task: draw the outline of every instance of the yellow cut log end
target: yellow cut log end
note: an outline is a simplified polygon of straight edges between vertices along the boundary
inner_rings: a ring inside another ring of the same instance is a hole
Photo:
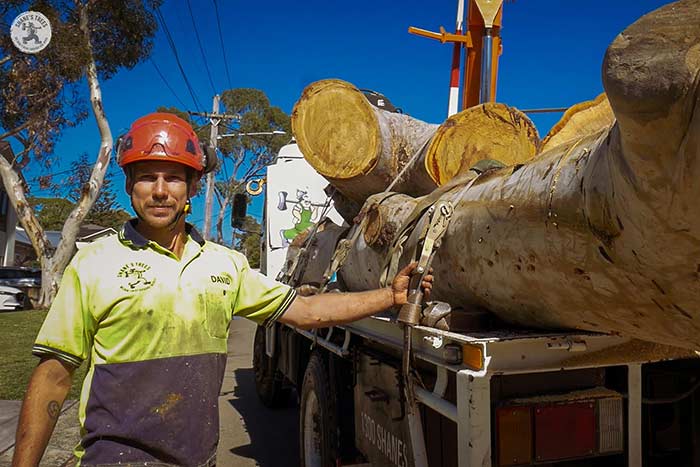
[[[498,103],[486,103],[465,110],[452,116],[438,128],[425,157],[426,170],[437,185],[442,185],[457,176],[467,171],[479,161],[485,159],[494,159],[508,166],[525,162],[533,157],[537,152],[539,136],[535,126],[525,114],[514,108]]]
[[[605,93],[601,93],[596,99],[576,104],[569,108],[564,114],[558,123],[553,126],[542,141],[540,151],[543,152],[564,143],[596,132],[607,126],[613,125],[615,118],[612,109]]]
[[[293,110],[291,121],[292,129],[298,145],[306,160],[323,176],[334,179],[349,179],[369,172],[375,165],[381,152],[381,138],[379,125],[374,110],[361,91],[348,82],[335,79],[328,79],[315,82],[307,86]]]

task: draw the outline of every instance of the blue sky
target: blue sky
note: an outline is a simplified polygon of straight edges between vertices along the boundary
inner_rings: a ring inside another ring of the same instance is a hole
[[[457,2],[453,0],[428,1],[424,0],[335,2],[327,0],[285,1],[257,1],[217,0],[231,87],[252,87],[262,89],[273,103],[289,113],[305,86],[318,79],[339,78],[382,93],[408,114],[425,121],[439,124],[446,116],[452,46],[408,34],[407,27],[414,26],[436,31],[443,25],[448,31],[454,30]],[[516,0],[505,4],[502,29],[503,51],[500,61],[497,100],[522,109],[540,107],[562,107],[593,98],[602,91],[601,65],[606,47],[618,33],[640,16],[666,3],[659,0],[592,0],[584,2],[561,0]],[[132,120],[163,105],[196,110],[163,31],[159,30],[156,35],[153,59],[176,94],[170,91],[148,61],[102,84],[105,109],[115,136],[127,129]],[[178,50],[181,61],[202,110],[210,110],[213,92],[196,39],[186,0],[166,0],[161,10]],[[230,88],[219,37],[213,0],[190,1],[216,92]],[[91,115],[81,126],[66,132],[56,149],[60,162],[48,171],[55,173],[69,168],[69,162],[84,151],[93,159],[99,146],[99,134]],[[542,137],[557,120],[560,114],[533,117]],[[194,204],[194,213],[189,219],[201,227],[203,208],[201,196]],[[250,214],[260,216],[262,200],[255,199]],[[114,181],[120,188],[123,184],[123,176],[117,175]],[[124,194],[119,201],[128,208],[128,199]]]

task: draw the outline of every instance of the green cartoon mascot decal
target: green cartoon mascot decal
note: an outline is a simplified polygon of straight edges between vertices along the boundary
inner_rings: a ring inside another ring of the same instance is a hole
[[[288,193],[284,191],[279,192],[280,202],[278,208],[286,211],[288,202],[293,204],[292,211],[294,226],[288,229],[282,229],[280,232],[283,243],[289,245],[295,237],[309,228],[318,220],[318,206],[312,203],[308,190],[303,190],[297,189],[297,200],[293,201],[287,200]]]

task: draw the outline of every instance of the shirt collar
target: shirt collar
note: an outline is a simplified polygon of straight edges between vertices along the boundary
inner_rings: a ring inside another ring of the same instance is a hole
[[[136,230],[137,218],[134,218],[126,221],[119,233],[119,238],[121,242],[139,248],[145,248],[150,241]],[[196,242],[203,247],[205,243],[205,241],[201,235],[193,225],[186,223],[185,228],[186,233]]]

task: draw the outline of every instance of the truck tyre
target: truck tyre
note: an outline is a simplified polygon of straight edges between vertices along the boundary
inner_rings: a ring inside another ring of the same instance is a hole
[[[336,395],[331,385],[331,380],[326,359],[323,353],[317,351],[312,354],[306,369],[301,390],[300,403],[300,449],[301,465],[305,467],[335,467],[339,451],[337,418]]]
[[[256,392],[263,405],[269,408],[279,408],[285,406],[289,400],[289,388],[284,386],[284,376],[276,367],[276,359],[268,357],[265,351],[265,328],[258,326],[254,337],[253,364]]]

